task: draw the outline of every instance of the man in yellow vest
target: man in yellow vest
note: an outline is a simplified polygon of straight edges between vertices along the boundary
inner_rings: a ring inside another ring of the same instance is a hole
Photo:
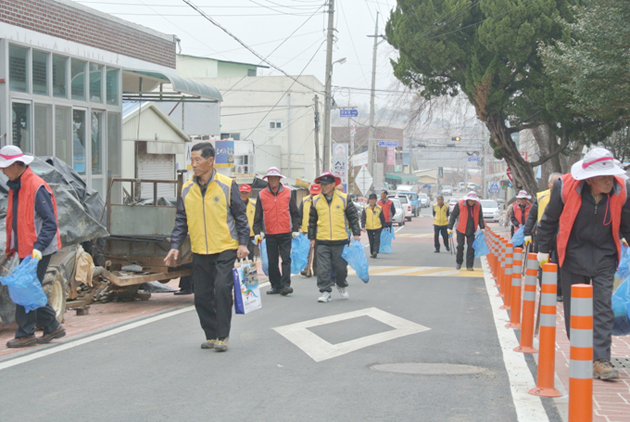
[[[362,230],[367,232],[370,245],[371,258],[376,258],[380,247],[380,238],[385,222],[383,211],[381,207],[377,203],[377,198],[376,194],[370,194],[368,198],[369,205],[365,206],[362,212],[361,221]]]
[[[253,225],[256,207],[256,200],[251,199],[251,186],[247,184],[242,184],[239,188],[240,195],[243,202],[246,206],[246,211],[248,222],[250,229],[249,240],[247,245],[249,252],[248,259],[253,260],[255,251],[255,244],[254,240],[255,234],[253,230]]]
[[[310,210],[313,198],[321,193],[321,187],[317,184],[311,184],[308,195],[303,199],[300,205],[299,210],[302,220],[301,231],[304,235],[308,236],[308,223]],[[307,267],[300,273],[308,278],[315,274],[315,260],[316,248],[311,248],[309,252]]]
[[[347,284],[347,263],[341,256],[344,247],[348,242],[348,224],[356,240],[359,241],[361,232],[357,211],[352,202],[348,200],[347,195],[334,188],[341,183],[340,178],[336,177],[329,171],[324,171],[321,176],[315,179],[315,183],[321,184],[322,193],[314,198],[309,214],[309,222],[308,231],[311,247],[317,246],[317,284],[321,295],[317,302],[325,303],[331,300],[332,285],[336,284],[342,299],[348,299]],[[333,269],[335,276],[333,281]]]
[[[446,251],[450,252],[448,240],[448,221],[450,214],[449,206],[444,203],[444,197],[441,195],[437,197],[437,203],[433,206],[434,226],[434,243],[435,249],[434,253],[439,253],[440,249],[439,236],[442,235],[443,240]]]
[[[179,258],[179,248],[188,234],[193,254],[193,279],[195,295],[194,304],[207,340],[200,345],[204,349],[214,349],[220,353],[228,349],[232,312],[233,284],[232,270],[236,259],[246,258],[249,253],[247,246],[249,240],[250,230],[247,220],[246,208],[238,193],[238,186],[234,180],[217,172],[213,167],[216,149],[208,142],[194,144],[191,150],[191,162],[195,176],[183,185],[176,215],[175,225],[171,237],[171,248],[163,262],[169,267]]]

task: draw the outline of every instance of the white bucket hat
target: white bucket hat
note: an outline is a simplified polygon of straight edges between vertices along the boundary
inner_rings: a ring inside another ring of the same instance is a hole
[[[282,178],[286,177],[284,176],[280,173],[280,172],[278,168],[274,167],[270,167],[268,170],[266,175],[262,177],[264,178],[263,179],[274,176]]]
[[[583,180],[598,176],[623,176],[626,174],[624,170],[615,165],[615,160],[611,152],[603,148],[595,148],[587,153],[584,158],[584,159],[577,162],[571,167],[571,174],[574,179],[579,180]]]
[[[517,199],[521,198],[530,199],[531,199],[531,195],[530,195],[524,190],[520,190],[516,196]]]
[[[23,163],[26,165],[30,164],[34,158],[32,155],[25,155],[19,147],[12,145],[8,145],[0,148],[0,168],[4,168],[8,167],[14,163],[18,161]]]
[[[479,202],[479,199],[477,195],[474,191],[470,191],[463,199],[466,200],[472,200],[478,202]]]

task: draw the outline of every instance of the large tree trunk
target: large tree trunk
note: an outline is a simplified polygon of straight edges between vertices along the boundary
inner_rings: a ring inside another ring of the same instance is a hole
[[[501,148],[501,152],[512,173],[514,182],[515,190],[524,189],[533,196],[539,191],[533,171],[532,167],[522,157],[510,135],[503,118],[499,115],[489,115],[485,122],[494,143]]]
[[[552,133],[547,125],[541,125],[531,130],[539,149],[539,156],[549,156],[558,146],[556,135]],[[540,190],[547,190],[549,175],[554,172],[562,172],[559,154],[555,154],[547,161],[542,165],[541,178],[538,182],[538,186]]]

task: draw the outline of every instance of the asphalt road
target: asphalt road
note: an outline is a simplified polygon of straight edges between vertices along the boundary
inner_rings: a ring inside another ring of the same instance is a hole
[[[419,218],[399,232],[393,247],[395,253],[368,260],[375,268],[404,267],[400,275],[373,275],[367,285],[354,276],[349,277],[350,300],[342,301],[334,290],[332,303],[317,303],[319,294],[314,279],[293,276],[294,294],[288,297],[263,295],[263,308],[248,315],[234,315],[228,353],[199,349],[203,336],[195,311],[190,307],[87,336],[60,341],[45,348],[19,353],[0,360],[0,421],[172,421],[195,420],[236,421],[364,421],[509,422],[518,420],[486,286],[480,272],[458,275],[405,275],[409,267],[454,267],[454,257],[447,253],[433,254],[432,237],[418,237],[432,232],[429,218]],[[402,363],[450,364],[436,366],[437,375],[388,373],[373,369],[374,365]],[[449,365],[472,365],[481,372],[462,375],[443,374],[448,370],[462,367]]]

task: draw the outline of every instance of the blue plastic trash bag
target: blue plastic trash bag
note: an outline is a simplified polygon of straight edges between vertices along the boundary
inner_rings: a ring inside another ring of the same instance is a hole
[[[630,277],[627,277],[623,283],[619,286],[612,296],[612,307],[614,314],[614,323],[612,333],[612,335],[618,336],[630,334]]]
[[[389,230],[391,234],[392,240],[392,241],[396,239],[395,236],[395,232],[393,227],[390,227]]]
[[[630,249],[623,242],[621,245],[621,256],[616,275],[619,279],[624,280],[630,276]]]
[[[308,262],[308,255],[310,251],[310,242],[307,236],[300,233],[297,237],[292,238],[292,244],[290,257],[291,259],[291,274],[299,274],[306,266]]]
[[[391,243],[393,239],[393,231],[391,231],[387,228],[384,228],[381,232],[380,240],[379,253],[386,254],[392,253],[392,250]]]
[[[369,264],[364,250],[366,246],[360,242],[353,239],[349,245],[345,245],[342,252],[342,258],[347,261],[350,266],[354,269],[358,277],[365,283],[369,282]]]
[[[262,266],[264,274],[268,276],[269,275],[268,268],[269,263],[268,258],[266,246],[266,239],[263,239],[260,244],[260,253],[262,261]]]
[[[513,247],[519,247],[523,245],[524,241],[524,226],[521,226],[514,234],[512,237],[511,242],[513,245]]]
[[[475,252],[474,256],[477,258],[485,255],[490,252],[485,239],[484,233],[480,230],[475,237],[473,244],[473,248]]]
[[[43,307],[47,302],[47,298],[37,277],[37,270],[38,260],[29,256],[22,261],[19,266],[14,269],[12,273],[4,277],[0,278],[0,283],[8,287],[10,297],[15,303],[24,307],[27,312]]]

